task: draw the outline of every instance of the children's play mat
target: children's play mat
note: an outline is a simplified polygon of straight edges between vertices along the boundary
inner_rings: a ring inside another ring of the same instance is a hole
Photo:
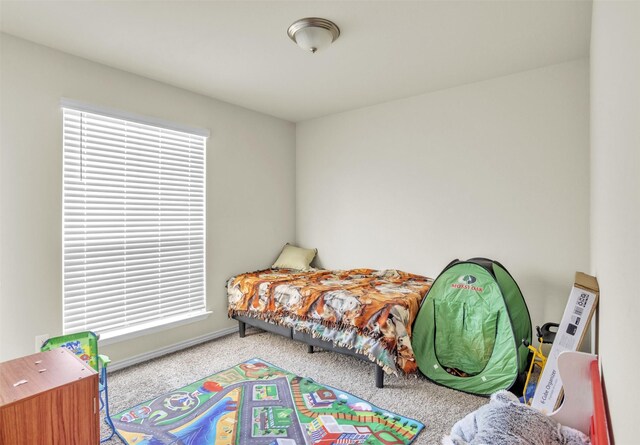
[[[421,422],[386,411],[343,391],[317,383],[313,380],[295,375],[259,359],[253,359],[111,416],[118,434],[129,445],[203,445],[207,444],[226,445],[269,445],[392,444],[410,444],[424,427]]]

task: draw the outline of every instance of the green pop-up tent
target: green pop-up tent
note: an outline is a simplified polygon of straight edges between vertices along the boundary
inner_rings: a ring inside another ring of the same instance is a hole
[[[519,287],[506,269],[498,262],[482,258],[474,258],[466,261],[455,260],[447,266],[434,282],[423,302],[413,327],[412,345],[420,371],[430,379],[442,385],[474,394],[487,395],[499,390],[510,388],[527,367],[528,349],[522,343],[523,339],[531,342],[531,324],[529,312]]]

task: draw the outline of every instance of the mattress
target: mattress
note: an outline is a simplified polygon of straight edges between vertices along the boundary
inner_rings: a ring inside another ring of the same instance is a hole
[[[304,272],[288,269],[268,269],[239,275],[228,280],[227,287],[229,316],[247,316],[294,329],[332,343],[337,346],[352,349],[380,365],[387,373],[406,374],[415,372],[417,368],[411,345],[411,328],[421,303],[432,283],[431,278],[395,270],[354,269],[350,270],[315,270]]]

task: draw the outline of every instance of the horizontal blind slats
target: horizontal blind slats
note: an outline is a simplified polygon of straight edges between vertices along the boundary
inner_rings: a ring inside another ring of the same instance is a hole
[[[124,188],[122,182],[110,181],[108,178],[104,180],[93,178],[90,184],[82,183],[82,181],[78,179],[70,179],[65,177],[63,185],[65,189],[76,190],[81,190],[81,187],[86,187],[87,190],[95,190],[99,187],[103,187],[106,189],[110,189],[115,191],[119,189],[130,191],[134,193],[143,193],[149,190],[157,193],[158,187],[152,183],[129,183]],[[162,184],[162,194],[168,194],[174,191],[177,193],[183,193],[188,192],[195,195],[199,194],[203,196],[204,191],[203,186],[199,186],[196,188],[186,186]]]
[[[93,261],[81,257],[68,259],[68,267],[65,268],[65,274],[70,273],[83,272],[89,274],[94,272],[99,273],[104,270],[109,270],[117,267],[130,268],[135,271],[137,267],[142,267],[149,262],[157,259],[157,254],[153,253],[145,253],[132,257],[128,257],[125,262],[120,256],[107,257],[94,259]],[[176,251],[169,255],[163,255],[163,261],[170,263],[176,261],[191,261],[201,263],[204,259],[204,253],[202,249],[200,252],[194,252],[188,250],[184,251]]]
[[[125,255],[125,251],[121,249],[114,249],[107,252],[95,251],[97,252],[64,252],[64,259],[73,262],[82,262],[88,266],[102,262],[109,261],[114,261],[122,259]],[[167,259],[173,255],[182,255],[196,253],[204,250],[204,245],[200,245],[200,249],[191,249],[187,247],[179,245],[180,246],[170,246],[164,249],[165,255],[162,256]],[[151,255],[157,255],[157,248],[140,248],[133,252],[127,252],[125,261],[133,261],[137,259],[142,259],[147,258]]]
[[[160,132],[167,137],[177,141],[187,141],[191,140],[198,141],[203,145],[207,139],[203,136],[197,135],[151,125],[138,123],[128,120],[119,119],[93,113],[84,112],[76,113],[71,112],[65,115],[66,120],[69,124],[69,128],[78,127],[82,125],[90,126],[95,125],[120,131],[126,131],[135,134],[145,134],[152,135]],[[65,108],[65,112],[72,109]]]
[[[103,139],[108,139],[109,135],[114,138],[147,139],[153,140],[158,139],[163,139],[169,145],[197,145],[204,144],[205,138],[192,135],[187,135],[169,131],[150,126],[145,128],[136,126],[129,123],[124,125],[117,123],[91,118],[89,114],[77,117],[71,116],[66,120],[67,124],[65,128],[65,132],[70,133],[77,133],[83,135],[87,134],[91,130],[104,133]]]
[[[79,295],[88,295],[93,293],[108,292],[117,289],[127,289],[127,291],[151,286],[160,289],[181,284],[189,284],[193,281],[198,281],[205,276],[201,271],[191,271],[187,267],[186,270],[168,271],[162,273],[148,274],[126,274],[120,277],[106,277],[99,275],[94,277],[91,281],[77,279],[72,282],[66,282],[64,286],[67,296],[72,297]]]
[[[145,300],[150,301],[159,301],[158,294],[152,289],[138,289],[138,290],[127,295],[125,299],[121,293],[112,292],[110,293],[104,293],[85,298],[81,298],[77,297],[70,300],[70,307],[78,308],[83,305],[86,307],[92,307],[92,304],[103,303],[101,302],[107,303],[115,301],[119,301],[121,305],[125,305],[127,301]],[[170,296],[180,294],[184,296],[191,290],[195,292],[202,290],[205,286],[201,285],[187,286],[189,285],[175,286],[168,290],[163,295]],[[91,316],[100,316],[100,314],[94,314]]]
[[[77,110],[64,108],[63,253],[64,331],[69,332],[85,329],[106,332],[170,318],[182,314],[199,313],[205,310],[205,271],[204,267],[205,205],[204,199],[206,138],[202,136]]]
[[[90,197],[94,196],[98,197],[103,196],[121,196],[126,189],[127,197],[133,197],[131,198],[142,197],[156,198],[159,193],[157,188],[147,189],[127,189],[122,185],[99,185],[74,184],[68,183],[65,188],[67,195],[73,197],[77,196]],[[183,199],[186,197],[192,197],[195,199],[201,199],[203,195],[202,192],[187,188],[174,190],[168,189],[163,187],[161,195],[168,199]]]
[[[186,171],[193,170],[195,174],[203,164],[204,160],[200,158],[191,157],[186,159],[180,155],[173,156],[163,151],[160,157],[156,152],[155,157],[150,158],[149,153],[144,152],[139,154],[134,150],[130,149],[120,152],[113,151],[105,152],[99,149],[103,147],[93,147],[84,145],[84,147],[79,146],[73,151],[68,151],[63,158],[68,166],[73,166],[77,168],[81,165],[84,167],[93,163],[100,163],[118,166],[127,166],[133,168],[139,168],[152,166],[161,170],[166,170]],[[159,151],[156,146],[155,151]]]
[[[81,269],[65,271],[64,277],[67,285],[82,281],[90,277],[93,281],[98,277],[105,278],[123,276],[135,276],[141,274],[154,274],[188,269],[184,272],[189,273],[189,269],[193,264],[194,270],[198,263],[187,260],[180,260],[168,262],[163,260],[161,264],[163,270],[160,270],[160,265],[154,265],[152,260],[136,266],[137,265],[122,264],[111,267],[103,267],[98,270],[85,270]]]
[[[118,306],[127,305],[141,305],[154,303],[159,305],[164,304],[174,303],[185,299],[186,294],[185,289],[191,290],[191,296],[200,296],[204,290],[203,286],[196,286],[189,288],[177,288],[163,295],[163,298],[161,299],[149,292],[145,293],[140,292],[133,296],[128,296],[126,300],[119,296],[114,296],[100,299],[99,301],[84,300],[77,300],[69,304],[70,317],[77,319],[78,315],[87,308],[89,302],[92,308],[97,307],[103,308],[104,311],[109,310],[118,310]],[[97,313],[92,315],[97,317],[102,315]],[[198,302],[194,302],[193,306],[198,306]]]
[[[66,138],[69,149],[64,155],[69,159],[78,158],[83,154],[99,156],[123,161],[129,159],[147,162],[153,159],[157,159],[178,165],[201,164],[205,161],[201,154],[193,153],[185,153],[190,147],[171,146],[164,143],[160,140],[154,141],[98,139],[94,137],[79,137],[73,134],[66,134],[62,135]]]

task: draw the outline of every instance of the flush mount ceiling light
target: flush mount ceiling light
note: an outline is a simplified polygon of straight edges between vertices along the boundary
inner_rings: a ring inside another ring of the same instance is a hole
[[[311,53],[315,53],[328,47],[339,37],[340,31],[336,24],[328,20],[315,17],[310,17],[298,20],[289,27],[287,33],[292,40],[300,47],[306,51],[310,51]]]

